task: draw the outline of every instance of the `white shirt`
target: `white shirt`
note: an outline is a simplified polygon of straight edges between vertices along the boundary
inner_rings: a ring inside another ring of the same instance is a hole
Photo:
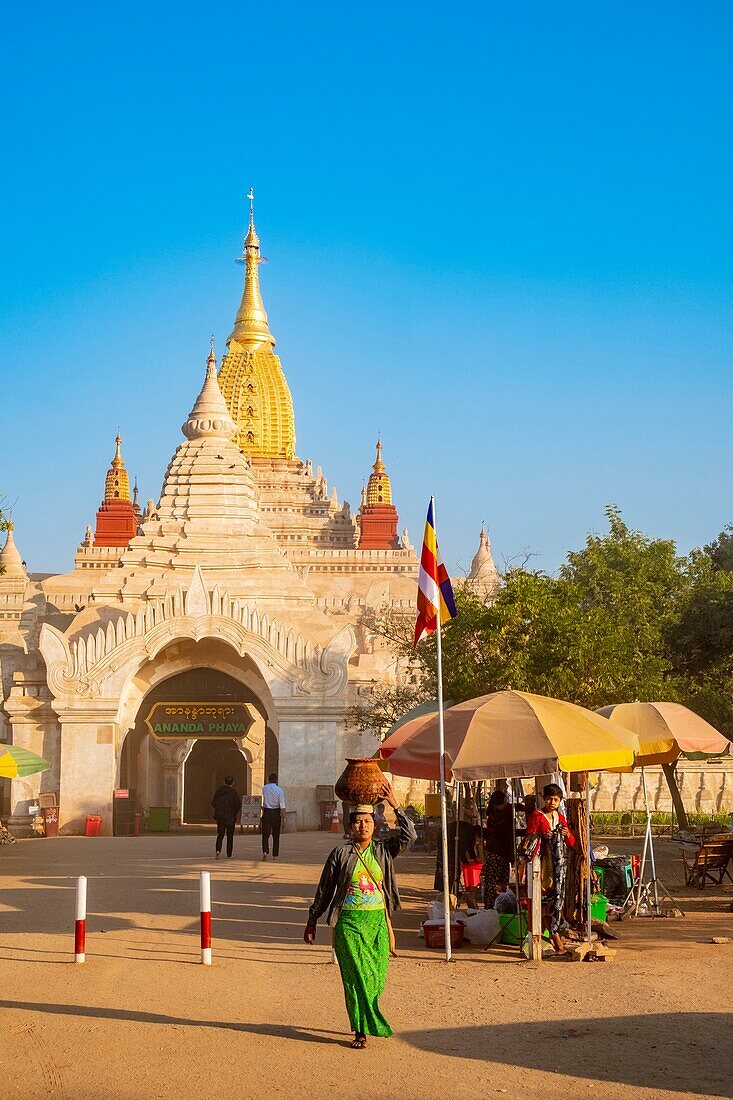
[[[268,810],[279,809],[285,810],[285,798],[283,789],[275,783],[268,783],[263,786],[262,790],[263,808]]]

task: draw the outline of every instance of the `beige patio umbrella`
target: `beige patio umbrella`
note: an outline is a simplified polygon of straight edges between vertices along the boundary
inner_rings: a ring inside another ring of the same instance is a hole
[[[640,747],[635,756],[635,764],[641,766],[673,763],[681,756],[694,759],[725,755],[730,751],[731,741],[689,708],[674,702],[638,702],[615,704],[599,708],[597,713],[614,723],[631,731],[638,736]]]
[[[586,773],[586,802],[589,798],[587,772],[632,766],[639,744],[636,735],[573,703],[515,690],[503,690],[457,704],[444,712],[446,767],[459,782],[524,777],[561,771]],[[409,737],[404,735],[404,726],[382,744],[381,755],[389,760],[390,770],[395,774],[431,779],[439,774],[438,720],[438,715],[417,720]],[[588,874],[587,933],[590,943],[591,907],[590,878]],[[588,812],[586,844],[590,854],[590,816]]]
[[[682,756],[691,759],[702,759],[726,755],[730,752],[731,741],[687,707],[675,702],[637,702],[615,704],[599,708],[598,713],[614,724],[632,731],[639,738],[639,750],[635,755],[634,765],[641,767],[642,785],[647,820],[639,880],[636,890],[635,914],[639,913],[643,897],[654,912],[660,913],[660,886],[671,902],[677,903],[657,875],[645,770],[646,766],[661,765],[669,786],[680,827],[686,828],[686,814],[673,773],[673,764]],[[652,878],[647,884],[643,882],[647,856],[649,856]]]
[[[504,690],[456,704],[444,711],[446,764],[458,781],[527,777],[557,771],[591,771],[632,766],[639,745],[635,735],[589,710],[572,703],[516,690]],[[433,780],[439,775],[438,733],[438,715],[423,715],[403,726],[383,742],[380,752],[394,774]]]

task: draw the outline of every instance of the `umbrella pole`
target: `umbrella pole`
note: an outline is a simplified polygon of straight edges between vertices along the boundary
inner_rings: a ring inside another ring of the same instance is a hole
[[[644,768],[643,765],[641,769],[642,777],[642,783],[646,814],[645,853],[648,849],[651,872],[651,882],[653,893],[653,904],[655,912],[658,916],[660,912],[659,894],[656,871],[653,837],[651,825],[651,816]],[[643,860],[639,889],[639,901],[643,888]]]
[[[452,956],[450,931],[451,923],[449,876],[447,832],[446,793],[446,772],[443,689],[442,674],[442,632],[440,594],[438,597],[436,639],[437,649],[437,668],[439,744],[439,766],[441,809],[442,852],[443,864],[443,895],[445,915],[444,931],[445,935],[445,962],[451,961]],[[435,509],[435,502],[433,496],[433,520],[435,535],[437,542],[437,523]]]
[[[644,877],[646,865],[647,854],[649,850],[651,830],[651,817],[649,812],[647,791],[645,777],[645,770],[643,764],[641,768],[642,780],[642,786],[645,804],[646,816],[646,825],[637,890],[636,901],[634,916],[638,916],[642,898],[644,891]]]
[[[592,941],[592,880],[591,833],[590,800],[590,789],[589,774],[586,770],[585,777],[586,826],[586,856],[587,866],[586,870],[587,878],[586,884],[587,906],[587,941],[590,945]]]

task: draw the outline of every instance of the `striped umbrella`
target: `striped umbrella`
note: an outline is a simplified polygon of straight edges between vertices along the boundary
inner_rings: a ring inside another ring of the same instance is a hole
[[[8,778],[12,779],[32,775],[48,770],[51,766],[50,762],[30,751],[19,746],[0,746],[0,778]]]

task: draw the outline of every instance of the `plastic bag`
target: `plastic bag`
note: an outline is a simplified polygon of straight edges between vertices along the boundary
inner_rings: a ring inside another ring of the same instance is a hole
[[[489,945],[498,937],[501,931],[501,926],[498,913],[494,909],[469,910],[456,916],[465,926],[465,934],[471,943],[477,945]]]
[[[443,901],[435,901],[427,906],[427,920],[445,920],[445,909]]]

